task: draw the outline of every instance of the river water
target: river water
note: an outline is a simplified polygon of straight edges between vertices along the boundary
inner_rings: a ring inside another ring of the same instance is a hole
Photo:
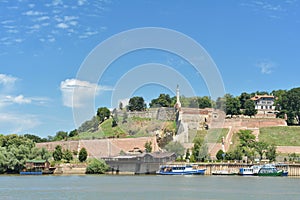
[[[28,199],[32,200],[37,199],[76,199],[80,200],[85,199],[101,199],[106,200],[110,199],[121,200],[158,200],[162,199],[175,200],[189,199],[193,200],[204,199],[210,199],[214,200],[221,199],[228,199],[232,200],[237,199],[270,199],[274,200],[289,199],[300,199],[300,178],[282,177],[259,177],[221,176],[157,176],[153,175],[145,176],[125,176],[103,175],[82,175],[60,176],[50,175],[48,176],[0,176],[0,199],[14,199]]]

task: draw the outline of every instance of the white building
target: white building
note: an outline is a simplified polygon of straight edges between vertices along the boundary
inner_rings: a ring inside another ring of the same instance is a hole
[[[250,99],[255,102],[255,107],[258,111],[269,112],[274,112],[275,110],[275,104],[274,106],[275,97],[271,95],[256,95]]]

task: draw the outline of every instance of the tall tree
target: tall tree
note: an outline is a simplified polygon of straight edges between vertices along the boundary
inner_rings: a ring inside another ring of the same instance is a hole
[[[58,144],[55,148],[55,149],[53,153],[53,158],[55,161],[59,161],[63,158],[63,154],[62,147],[59,145]]]
[[[111,113],[110,114],[110,110],[106,107],[100,107],[99,109],[98,107],[97,114],[97,115],[100,121],[101,124],[104,120],[109,118]]]
[[[88,156],[87,151],[85,148],[81,148],[80,152],[79,153],[78,158],[80,162],[84,162],[87,158],[87,154]]]
[[[139,97],[138,96],[130,98],[128,108],[131,111],[141,111],[145,110],[146,106],[145,102],[143,98],[144,97]]]
[[[170,107],[172,102],[172,100],[169,95],[170,94],[160,94],[158,98],[154,99],[152,99],[150,104],[148,105],[152,108],[157,107]]]
[[[213,107],[212,106],[212,102],[211,99],[207,96],[203,96],[205,97],[199,97],[198,100],[198,104],[200,109],[209,108]]]
[[[250,99],[251,97],[251,95],[245,92],[242,92],[244,93],[240,93],[242,94],[238,97],[240,101],[241,109],[245,109],[245,105],[246,101]]]
[[[281,109],[286,111],[288,117],[287,122],[290,124],[300,124],[300,87],[296,88],[294,88],[286,92],[287,93],[283,95],[282,98],[281,102],[279,102]]]
[[[255,104],[253,100],[249,99],[245,101],[244,106],[244,115],[250,116],[250,117],[255,115],[257,114],[257,110],[255,108]]]
[[[226,98],[226,106],[225,111],[226,109],[226,115],[239,115],[240,113],[240,102],[238,98],[234,97],[231,95],[227,95]]]

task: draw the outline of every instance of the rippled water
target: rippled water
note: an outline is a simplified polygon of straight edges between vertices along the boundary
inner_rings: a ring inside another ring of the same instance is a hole
[[[134,176],[80,175],[82,176],[73,175],[71,176],[0,176],[0,199],[119,199],[137,200],[146,199],[168,199],[172,200],[187,199],[268,199],[277,200],[282,199],[300,199],[300,178],[280,177],[265,177],[215,176]]]

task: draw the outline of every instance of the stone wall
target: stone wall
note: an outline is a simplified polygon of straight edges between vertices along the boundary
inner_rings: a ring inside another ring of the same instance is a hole
[[[135,117],[146,118],[161,120],[166,121],[175,120],[175,109],[173,108],[162,107],[160,108],[150,108],[145,111],[128,111],[127,114],[129,118]],[[118,110],[117,112],[118,116],[119,116],[123,117],[124,113],[124,111]]]

